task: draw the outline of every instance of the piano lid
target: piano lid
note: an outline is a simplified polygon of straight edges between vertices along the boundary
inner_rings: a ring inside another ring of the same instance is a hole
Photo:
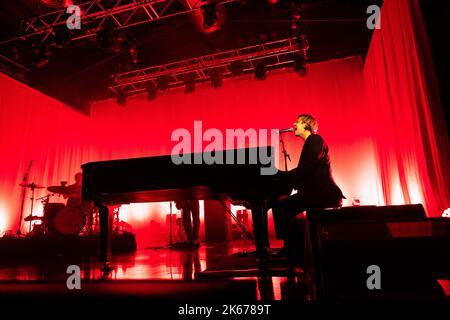
[[[83,173],[83,181],[82,194],[84,199],[90,201],[94,200],[116,204],[120,203],[137,202],[167,201],[180,199],[209,199],[221,197],[225,194],[233,194],[241,199],[245,199],[251,196],[257,186],[263,186],[263,181],[267,181],[265,173],[272,171],[276,172],[274,152],[274,147],[261,147],[255,148],[236,149],[212,152],[137,158],[124,159],[86,163],[82,165]]]

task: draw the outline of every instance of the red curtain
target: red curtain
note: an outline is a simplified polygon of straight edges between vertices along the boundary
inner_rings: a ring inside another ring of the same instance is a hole
[[[450,165],[450,149],[441,105],[424,24],[418,0],[390,0],[384,2],[381,14],[381,29],[375,31],[365,64],[364,77],[366,100],[369,110],[368,116],[373,119],[372,139],[376,147],[379,202],[388,204],[423,203],[429,216],[439,216],[450,204],[450,195],[448,186]]]
[[[225,129],[271,129],[289,127],[299,113],[310,112],[319,119],[319,130],[330,145],[335,178],[349,199],[353,196],[361,197],[362,203],[376,204],[376,170],[372,143],[365,115],[361,58],[354,57],[310,65],[306,77],[302,78],[290,70],[286,70],[270,73],[266,81],[257,81],[251,77],[226,80],[222,88],[213,90],[208,84],[199,85],[195,93],[186,95],[182,88],[159,95],[155,101],[147,101],[145,94],[129,98],[127,106],[122,108],[113,101],[94,104],[89,118],[5,76],[0,77],[1,144],[0,149],[5,156],[0,161],[0,202],[2,221],[0,231],[16,230],[19,217],[20,183],[29,161],[35,160],[28,180],[45,186],[58,185],[61,180],[72,181],[81,164],[88,161],[169,154],[176,143],[171,140],[171,133],[177,128],[185,128],[192,132],[195,119],[202,121],[203,130],[215,127],[225,134]],[[139,237],[140,243],[149,244],[164,238],[165,226],[165,215],[171,210],[167,203],[149,205],[145,203],[121,208],[121,218],[132,224]],[[302,143],[299,139],[286,135],[286,147],[291,156],[290,169],[297,163]],[[35,196],[40,197],[46,194],[45,189],[38,189]],[[29,214],[30,205],[26,199],[25,215]],[[348,119],[352,119],[353,125],[348,125]],[[43,209],[37,201],[38,211]],[[54,197],[52,201],[64,201]]]

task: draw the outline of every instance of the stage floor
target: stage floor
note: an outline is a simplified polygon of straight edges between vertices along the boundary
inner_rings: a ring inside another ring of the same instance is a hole
[[[0,259],[0,297],[7,297],[11,300],[28,298],[28,300],[61,298],[66,301],[74,298],[72,290],[67,290],[68,266],[79,265],[82,291],[78,298],[107,302],[125,299],[142,299],[146,301],[192,301],[227,301],[231,300],[246,301],[296,301],[305,303],[314,300],[314,289],[301,267],[293,265],[283,258],[273,257],[262,270],[254,254],[254,244],[250,241],[239,240],[234,242],[202,244],[197,250],[189,249],[177,250],[166,247],[144,248],[132,253],[114,255],[111,260],[112,271],[106,275],[102,272],[102,266],[98,261],[97,257],[65,256],[35,260],[8,261]],[[450,279],[438,280],[445,294],[436,298],[448,300],[450,289]],[[282,241],[271,241],[272,247],[277,248],[281,247]],[[424,295],[419,297],[432,299],[436,297]]]
[[[106,277],[101,270],[101,265],[96,257],[85,258],[77,257],[57,257],[35,261],[12,262],[11,261],[0,263],[0,282],[18,283],[30,281],[36,281],[52,283],[65,283],[69,275],[67,271],[68,266],[75,265],[80,266],[82,283],[104,280],[113,282],[117,280],[134,281],[164,280],[173,281],[213,281],[226,279],[227,281],[252,280],[256,283],[256,291],[254,295],[257,300],[309,300],[308,289],[303,278],[304,274],[300,268],[294,268],[286,261],[282,259],[270,262],[269,273],[261,273],[257,260],[253,252],[254,246],[251,241],[239,240],[234,242],[202,244],[197,250],[190,249],[178,250],[165,247],[159,247],[140,249],[133,253],[121,254],[114,255],[111,260],[112,271]],[[283,244],[278,241],[273,241],[273,247],[279,247]]]

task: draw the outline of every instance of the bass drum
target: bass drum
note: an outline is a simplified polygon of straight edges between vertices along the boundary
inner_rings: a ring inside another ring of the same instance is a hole
[[[79,235],[85,226],[86,222],[86,217],[84,213],[80,208],[76,207],[66,207],[58,212],[55,217],[53,221],[53,228],[56,233],[62,235]]]
[[[47,203],[44,207],[44,221],[47,223],[51,223],[55,218],[59,211],[63,210],[65,207],[66,206],[62,203]]]

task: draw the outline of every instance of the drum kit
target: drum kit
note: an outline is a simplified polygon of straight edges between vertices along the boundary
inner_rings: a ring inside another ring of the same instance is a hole
[[[23,219],[30,224],[29,235],[34,236],[62,236],[88,234],[92,233],[98,229],[98,211],[92,202],[83,201],[80,197],[73,197],[63,181],[60,186],[50,186],[46,189],[52,193],[37,199],[43,204],[44,212],[43,216],[33,215],[34,190],[46,188],[43,186],[37,185],[33,183],[29,184],[21,184],[22,187],[31,189],[32,193],[31,202],[32,200],[31,210],[31,214]],[[62,195],[68,197],[67,204],[55,202],[50,202],[50,198],[56,194]],[[31,225],[34,228],[31,230]]]

